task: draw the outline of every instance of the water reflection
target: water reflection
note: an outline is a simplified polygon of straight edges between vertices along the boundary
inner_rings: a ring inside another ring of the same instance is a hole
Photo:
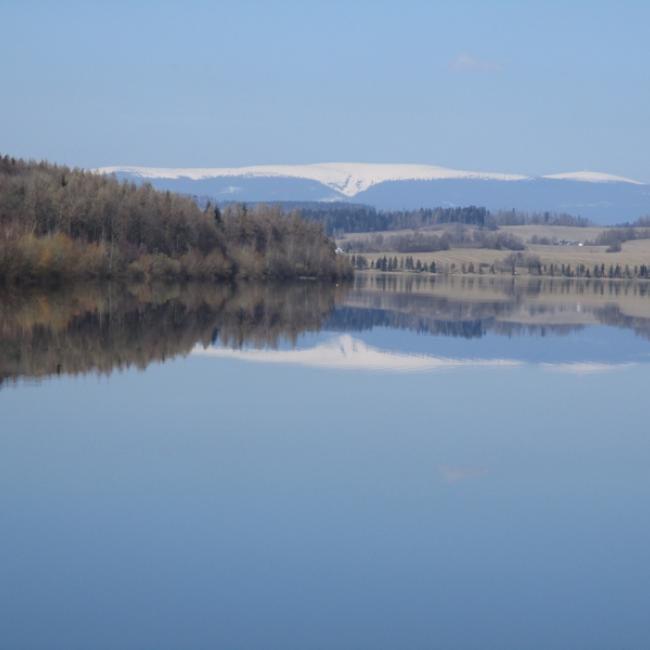
[[[215,357],[270,363],[286,363],[326,368],[415,371],[482,365],[501,366],[536,360],[550,370],[586,374],[624,367],[648,356],[646,349],[632,334],[650,341],[650,283],[542,278],[530,280],[517,278],[359,274],[351,285],[337,286],[307,282],[279,285],[81,285],[55,291],[6,291],[0,294],[0,383],[21,378],[42,378],[52,375],[94,372],[104,374],[130,366],[140,368],[193,352]],[[431,335],[398,339],[399,332]],[[610,333],[586,336],[604,325]],[[614,335],[618,345],[609,345]]]
[[[343,648],[646,648],[650,584],[648,499],[650,455],[647,415],[649,297],[645,285],[450,278],[362,276],[347,288],[304,283],[290,286],[76,287],[65,292],[5,294],[0,301],[0,374],[9,386],[0,391],[1,648],[52,648],[77,648]],[[65,376],[30,387],[13,378],[110,371],[130,366],[148,371],[115,373],[107,380]]]
[[[106,374],[115,369],[131,367],[144,368],[152,362],[162,362],[178,355],[185,355],[198,345],[207,346],[217,341],[228,346],[277,346],[282,339],[294,344],[301,333],[318,329],[343,290],[333,286],[313,283],[298,283],[286,285],[168,285],[146,286],[84,285],[51,292],[36,291],[4,293],[0,297],[0,382],[21,377],[42,378],[50,375],[94,372]]]
[[[631,281],[586,280],[542,278],[527,279],[495,277],[441,277],[399,274],[391,275],[367,274],[356,276],[353,289],[347,297],[344,309],[339,309],[327,325],[331,328],[345,330],[364,330],[379,326],[410,330],[437,335],[479,339],[489,333],[512,336],[527,334],[540,335],[566,335],[590,325],[606,325],[629,329],[650,340],[650,284]]]
[[[362,370],[396,372],[416,372],[473,367],[510,367],[521,365],[518,361],[506,359],[470,359],[443,357],[419,354],[409,354],[379,349],[368,345],[362,340],[355,339],[348,335],[344,335],[309,348],[285,350],[261,350],[255,349],[241,350],[226,348],[197,348],[195,355],[221,359],[234,359],[251,362],[273,364],[289,364],[317,368],[344,370]]]

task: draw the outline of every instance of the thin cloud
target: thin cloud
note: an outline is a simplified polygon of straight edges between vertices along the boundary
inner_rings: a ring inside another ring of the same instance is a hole
[[[481,478],[487,474],[487,469],[480,467],[459,467],[443,465],[438,467],[444,481],[450,484],[454,484],[471,479]]]
[[[450,69],[456,72],[472,72],[493,73],[501,71],[502,67],[501,65],[495,62],[478,58],[468,53],[464,52],[457,55],[449,64]]]

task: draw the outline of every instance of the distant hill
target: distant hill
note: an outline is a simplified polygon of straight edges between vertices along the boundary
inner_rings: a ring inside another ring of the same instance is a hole
[[[104,167],[95,171],[138,182],[150,182],[156,188],[209,197],[220,202],[344,201],[365,204],[379,209],[404,210],[423,208],[480,205],[492,210],[550,211],[586,217],[599,224],[613,224],[650,214],[650,185],[619,176],[597,172],[573,172],[534,177],[516,174],[473,172],[426,165],[405,165],[346,163],[327,163],[310,165],[274,165],[234,168],[151,168],[126,166]]]

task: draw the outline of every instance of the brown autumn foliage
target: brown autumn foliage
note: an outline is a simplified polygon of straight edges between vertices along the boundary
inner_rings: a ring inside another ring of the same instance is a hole
[[[0,156],[0,280],[34,282],[84,278],[125,278],[224,279],[236,277],[265,278],[288,278],[304,276],[336,279],[351,274],[349,263],[343,256],[336,255],[334,243],[325,234],[321,225],[303,220],[295,213],[284,215],[279,208],[260,206],[250,210],[240,205],[231,206],[222,213],[211,205],[202,211],[190,197],[154,190],[149,184],[137,185],[86,171],[40,162],[28,162]]]

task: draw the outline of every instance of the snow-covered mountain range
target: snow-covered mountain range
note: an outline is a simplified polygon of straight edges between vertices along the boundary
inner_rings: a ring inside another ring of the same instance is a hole
[[[598,172],[585,171],[551,174],[535,177],[518,174],[466,171],[430,165],[405,164],[321,163],[300,165],[266,165],[232,168],[158,168],[131,166],[116,166],[99,168],[95,171],[139,182],[149,182],[159,188],[211,197],[218,201],[351,201],[385,209],[403,209],[470,204],[483,205],[491,209],[510,209],[562,211],[589,217],[598,222],[612,223],[650,214],[650,185],[629,178]]]

